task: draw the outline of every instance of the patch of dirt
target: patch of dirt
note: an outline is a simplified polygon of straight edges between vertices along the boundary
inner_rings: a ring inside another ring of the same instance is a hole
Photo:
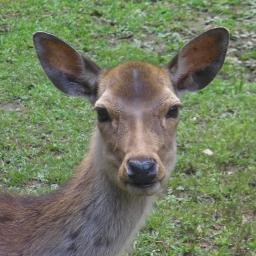
[[[7,103],[1,103],[0,105],[0,109],[7,111],[13,111],[20,112],[24,111],[25,108],[24,107],[21,103],[17,102],[11,102]]]
[[[216,247],[211,240],[201,239],[203,240],[199,242],[199,244],[200,248],[201,248],[208,251],[212,251],[217,249],[217,245]]]
[[[11,12],[7,12],[5,13],[0,15],[0,18],[4,20],[5,19],[13,18],[20,17],[22,15],[21,12],[17,11],[9,11]]]
[[[4,24],[0,25],[0,34],[6,33],[10,31],[11,30],[11,26],[8,24]]]
[[[251,51],[255,49],[256,41],[256,34],[255,32],[251,32],[238,30],[239,31],[236,31],[231,35],[229,53],[230,57],[229,59],[233,64],[237,64],[244,68],[247,72],[244,74],[246,79],[251,82],[254,82],[256,78],[256,58],[249,58],[244,59],[243,56],[246,53]]]
[[[226,163],[228,164],[224,164],[219,167],[220,171],[221,171],[227,174],[228,175],[233,175],[233,174],[238,172],[241,171],[241,170],[238,165],[237,165],[230,163]]]
[[[188,166],[188,167],[183,170],[183,172],[187,175],[195,175],[197,171],[197,169],[191,165]]]
[[[244,212],[242,215],[242,224],[246,224],[254,222],[256,219],[256,212],[250,211],[246,211],[248,212]]]

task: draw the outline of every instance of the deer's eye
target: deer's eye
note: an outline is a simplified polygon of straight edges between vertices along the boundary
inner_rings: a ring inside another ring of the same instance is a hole
[[[111,120],[111,118],[106,108],[101,107],[97,107],[96,109],[97,113],[97,117],[99,122],[110,122]]]
[[[179,107],[177,106],[172,106],[168,111],[165,117],[168,118],[177,118],[179,113]]]

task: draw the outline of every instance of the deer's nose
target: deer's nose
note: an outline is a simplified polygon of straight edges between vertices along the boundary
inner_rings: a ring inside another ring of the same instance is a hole
[[[127,163],[127,174],[131,181],[137,185],[148,185],[152,184],[157,174],[156,160],[152,159],[139,159],[141,160],[135,159],[129,159]]]

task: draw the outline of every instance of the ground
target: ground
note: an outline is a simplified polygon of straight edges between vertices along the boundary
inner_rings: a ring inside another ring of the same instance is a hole
[[[145,228],[141,231],[134,244],[133,256],[233,256],[256,255],[256,142],[256,82],[256,1],[221,0],[127,1],[54,1],[38,0],[14,1],[0,0],[0,176],[0,184],[3,189],[7,188],[22,193],[39,193],[55,189],[70,177],[72,168],[82,159],[95,123],[95,116],[89,104],[82,99],[68,98],[54,88],[43,73],[36,56],[32,42],[32,33],[36,31],[47,31],[64,39],[83,52],[103,67],[110,67],[127,60],[141,60],[162,65],[168,63],[182,45],[200,33],[216,26],[223,26],[230,30],[231,42],[223,69],[211,85],[199,93],[183,95],[182,100],[184,104],[177,136],[178,144],[178,161],[177,166],[170,180],[166,195],[156,203],[155,211],[148,220]]]

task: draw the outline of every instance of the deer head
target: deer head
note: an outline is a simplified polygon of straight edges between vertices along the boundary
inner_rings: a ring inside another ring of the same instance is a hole
[[[174,167],[176,155],[176,130],[179,120],[179,110],[181,103],[179,96],[180,92],[200,90],[209,84],[223,65],[228,45],[228,31],[223,28],[216,28],[208,31],[195,38],[179,51],[175,58],[165,67],[158,67],[144,62],[128,62],[117,66],[111,69],[101,69],[91,60],[79,53],[66,43],[54,36],[43,32],[37,32],[34,36],[34,42],[39,59],[45,72],[56,87],[68,95],[88,97],[97,113],[98,118],[97,125],[98,133],[102,142],[102,146],[105,150],[105,157],[115,168],[105,170],[107,176],[121,188],[130,193],[150,195],[159,191],[169,176],[170,170]]]

